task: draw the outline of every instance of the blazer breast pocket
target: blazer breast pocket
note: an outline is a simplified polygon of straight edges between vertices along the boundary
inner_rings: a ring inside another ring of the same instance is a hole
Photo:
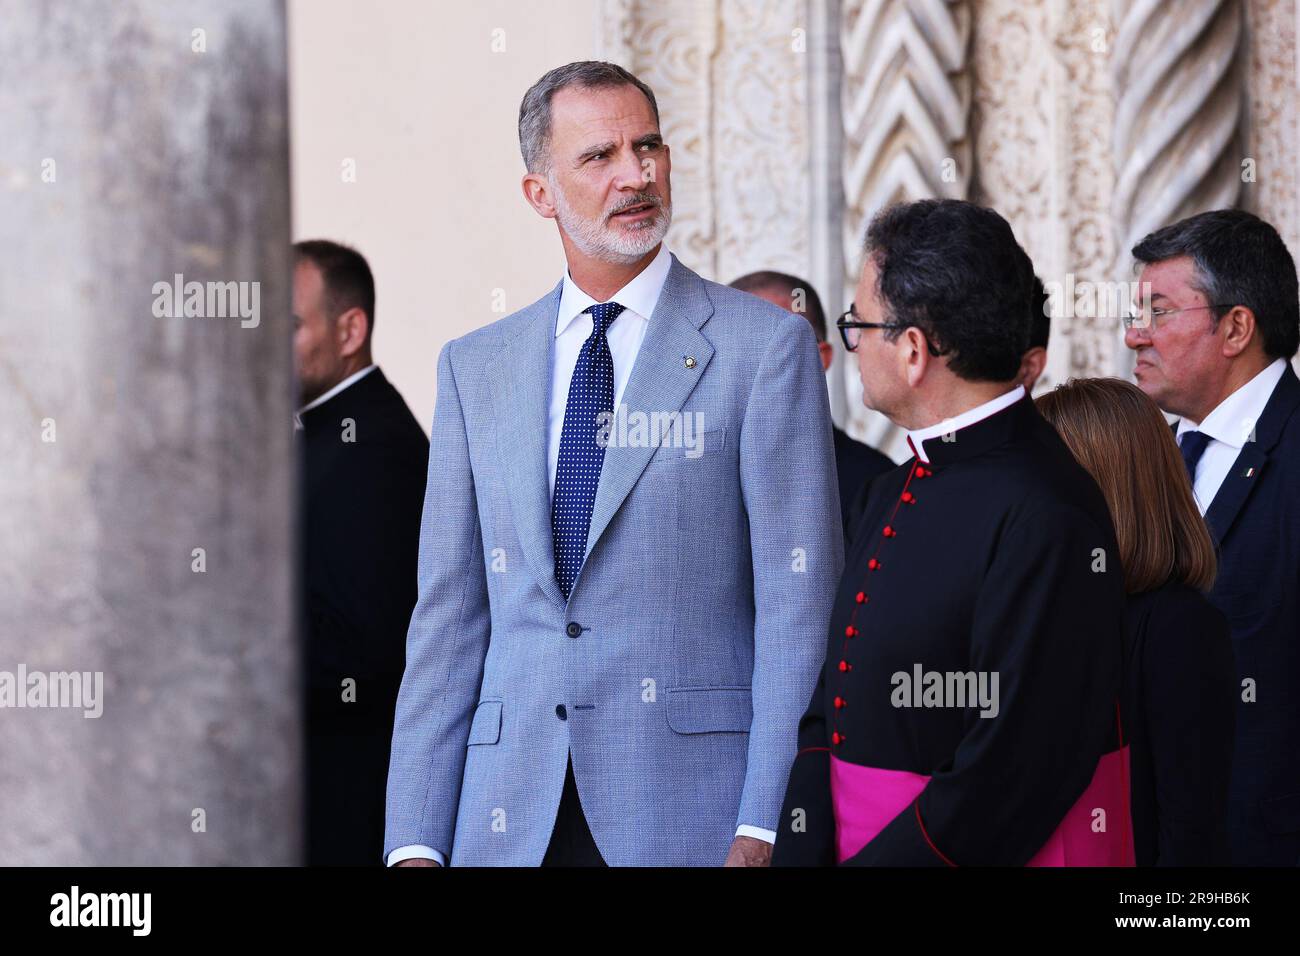
[[[753,717],[751,688],[747,686],[728,686],[724,687],[690,687],[668,688],[667,693],[666,710],[669,727],[678,734],[729,733],[749,733]]]
[[[724,427],[700,432],[687,433],[683,431],[679,438],[670,431],[664,438],[663,442],[650,460],[649,465],[698,462],[704,460],[711,460],[722,453],[726,445],[727,431]]]
[[[503,701],[498,700],[485,700],[479,702],[475,711],[470,729],[467,746],[498,744],[500,737]]]

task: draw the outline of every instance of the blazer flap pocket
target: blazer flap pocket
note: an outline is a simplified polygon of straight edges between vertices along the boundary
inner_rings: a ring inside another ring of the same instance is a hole
[[[480,702],[475,711],[469,734],[468,745],[495,744],[499,742],[502,713],[502,701],[496,700],[486,700]]]
[[[732,687],[669,688],[667,692],[667,717],[670,728],[679,734],[690,734],[720,732],[749,732],[753,717],[751,687]]]
[[[1259,805],[1261,816],[1267,830],[1275,835],[1284,835],[1300,832],[1300,792],[1284,796],[1260,800]]]
[[[662,439],[651,460],[651,464],[669,461],[692,460],[716,455],[726,446],[727,428],[720,428],[704,431],[689,427],[675,429],[668,429]]]

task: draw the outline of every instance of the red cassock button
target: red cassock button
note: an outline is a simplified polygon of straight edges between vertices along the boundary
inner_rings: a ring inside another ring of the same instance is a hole
[[[857,604],[862,604],[866,602],[866,597],[865,593],[860,591],[856,595],[855,599]]]
[[[884,537],[889,538],[896,536],[896,532],[892,528],[892,526],[886,526],[883,531]]]
[[[880,562],[877,559],[873,558],[868,561],[868,569],[873,571],[879,569],[881,566]]]
[[[857,635],[858,631],[853,625],[850,625],[845,628],[845,633],[847,637],[851,638]]]
[[[838,665],[840,672],[847,672],[851,670],[851,666],[845,660],[841,660]]]
[[[842,743],[846,738],[837,731],[832,734],[832,742],[837,746]]]
[[[911,503],[914,501],[914,497],[910,491],[904,491],[901,496],[901,500],[906,503]]]
[[[836,696],[833,703],[836,709],[840,709],[845,706],[845,702],[843,698]]]

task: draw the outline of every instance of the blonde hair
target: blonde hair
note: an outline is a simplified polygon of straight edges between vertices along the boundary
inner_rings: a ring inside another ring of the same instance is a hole
[[[1090,473],[1102,491],[1114,522],[1127,593],[1138,593],[1159,587],[1171,580],[1207,592],[1218,571],[1214,543],[1197,507],[1186,469],[1171,430],[1154,401],[1133,384],[1114,378],[1074,379],[1035,400],[1039,411],[1056,429],[1080,464]]]

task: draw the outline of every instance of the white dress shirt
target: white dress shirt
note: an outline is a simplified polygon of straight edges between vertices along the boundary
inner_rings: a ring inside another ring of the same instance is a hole
[[[599,303],[578,287],[566,270],[556,320],[548,420],[548,493],[553,497],[560,443],[570,384],[582,346],[591,335],[594,319],[583,311]],[[618,407],[647,328],[670,270],[671,258],[666,246],[661,245],[659,252],[649,265],[608,300],[626,308],[609,326],[606,334],[613,360],[615,392],[614,407]],[[394,849],[388,856],[388,866],[412,858],[432,859],[445,865],[444,855],[428,846],[412,845]],[[741,824],[735,834],[775,843],[775,831]]]
[[[1199,431],[1210,438],[1195,470],[1193,489],[1199,512],[1205,515],[1246,442],[1254,439],[1255,425],[1285,371],[1286,359],[1278,358],[1249,381],[1227,397],[1198,425],[1186,419],[1180,421],[1177,430],[1177,439],[1180,445],[1186,432]]]
[[[937,439],[942,441],[944,436],[952,434],[955,441],[955,433],[964,428],[1007,408],[1026,395],[1024,386],[1018,385],[1005,394],[970,409],[954,417],[924,428],[906,433],[906,438],[914,453],[921,462],[929,464],[930,459],[925,448],[925,442]]]
[[[295,430],[302,429],[301,414],[323,404],[363,378],[377,367],[374,363],[348,377],[298,410],[294,415]]]
[[[571,380],[582,347],[593,331],[593,317],[583,311],[599,303],[578,287],[566,270],[556,321],[548,420],[548,472],[549,494],[553,496],[562,429]],[[661,245],[658,255],[634,278],[608,300],[624,306],[625,310],[609,325],[606,334],[613,360],[615,394],[614,409],[618,408],[651,316],[657,303],[671,265],[671,258],[666,246]]]

